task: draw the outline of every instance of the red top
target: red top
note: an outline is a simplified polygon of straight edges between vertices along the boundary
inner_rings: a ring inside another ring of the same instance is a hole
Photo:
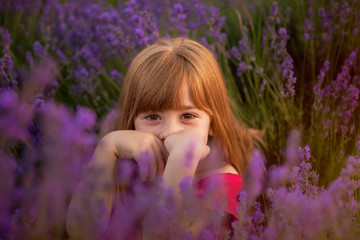
[[[224,211],[232,215],[237,220],[237,210],[236,210],[238,203],[238,196],[242,186],[242,180],[241,175],[229,173],[217,173],[201,178],[196,184],[196,191],[199,196],[209,193],[214,193],[216,200],[220,200],[222,202],[226,202],[224,206]]]

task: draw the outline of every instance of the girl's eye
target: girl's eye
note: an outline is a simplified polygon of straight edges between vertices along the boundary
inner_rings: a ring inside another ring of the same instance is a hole
[[[186,113],[181,116],[182,119],[187,119],[185,120],[190,119],[196,118],[195,117],[195,115],[190,113]]]
[[[153,114],[149,115],[144,118],[150,121],[154,121],[159,120],[161,119],[159,115]]]

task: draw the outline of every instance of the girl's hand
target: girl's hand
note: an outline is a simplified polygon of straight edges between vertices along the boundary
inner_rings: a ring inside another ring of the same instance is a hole
[[[184,161],[190,157],[189,153],[193,159],[197,162],[203,159],[209,154],[210,150],[209,146],[207,145],[206,141],[201,134],[201,133],[195,130],[184,130],[170,135],[165,139],[164,144],[166,149],[169,154],[182,154],[184,158]]]
[[[162,176],[165,166],[165,161],[168,155],[166,150],[162,141],[153,134],[152,133],[133,130],[123,130],[112,132],[103,137],[101,141],[98,146],[103,146],[113,152],[117,159],[133,159],[139,164],[140,172],[140,176],[142,180],[146,180],[148,178],[151,180],[155,179],[156,174]]]
[[[209,154],[210,150],[202,136],[199,132],[192,130],[184,130],[170,135],[165,139],[164,143],[165,147],[169,154],[163,176],[164,185],[174,190],[177,195],[179,194],[180,190],[179,184],[186,178],[193,180],[199,161],[205,158]]]

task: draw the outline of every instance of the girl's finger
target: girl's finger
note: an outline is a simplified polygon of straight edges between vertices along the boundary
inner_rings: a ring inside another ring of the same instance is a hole
[[[146,181],[147,176],[150,169],[149,168],[152,156],[150,155],[154,155],[148,150],[145,151],[140,153],[138,157],[139,172],[141,180],[144,181]]]
[[[148,163],[148,177],[150,181],[154,181],[155,179],[157,168],[156,162],[158,157],[156,151],[156,146],[152,146],[152,153],[153,151],[152,157]]]
[[[163,151],[161,150],[162,146],[162,142],[160,140],[155,142],[157,143],[153,145],[153,150],[156,156],[155,160],[154,158],[152,163],[153,165],[153,170],[155,171],[152,171],[152,180],[154,180],[157,175],[160,176],[162,175],[160,175],[163,170],[165,166],[164,161]]]
[[[163,143],[159,138],[156,142],[157,144],[156,150],[159,157],[156,158],[157,170],[157,172],[161,177],[165,167],[165,164],[168,154]]]

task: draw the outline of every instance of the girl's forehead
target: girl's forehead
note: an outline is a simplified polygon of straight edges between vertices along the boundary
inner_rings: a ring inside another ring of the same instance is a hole
[[[175,91],[171,91],[169,95],[168,91],[160,91],[153,94],[145,93],[143,97],[140,98],[138,103],[136,107],[135,115],[145,113],[157,111],[161,112],[171,110],[193,110],[197,109],[199,110],[203,110],[207,109],[207,105],[201,102],[194,102],[192,95],[197,93],[193,93],[187,83],[185,83]]]

